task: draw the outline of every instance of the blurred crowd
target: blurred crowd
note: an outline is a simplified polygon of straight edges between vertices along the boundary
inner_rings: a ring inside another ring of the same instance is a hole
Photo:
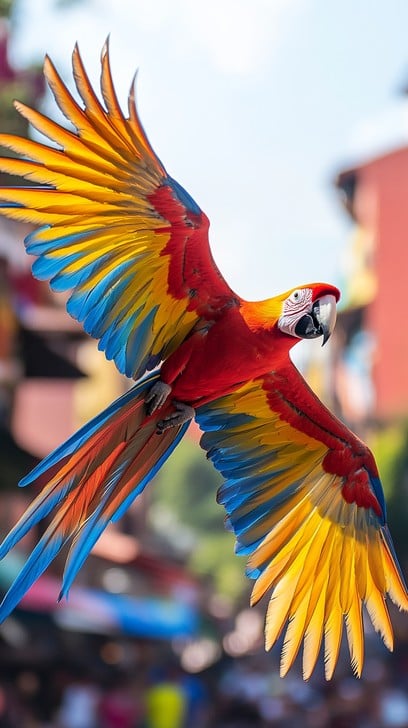
[[[320,673],[305,683],[296,669],[284,679],[279,678],[276,662],[262,651],[239,659],[224,658],[203,673],[189,674],[183,671],[174,658],[170,659],[168,650],[164,645],[156,649],[154,661],[148,666],[112,670],[103,676],[89,665],[56,665],[42,673],[34,668],[20,669],[9,675],[3,670],[0,691],[0,728],[302,728],[369,728],[408,727],[408,655],[405,647],[389,659],[385,653],[368,656],[362,680],[354,679],[345,663],[341,662],[338,676],[331,682],[326,682]]]

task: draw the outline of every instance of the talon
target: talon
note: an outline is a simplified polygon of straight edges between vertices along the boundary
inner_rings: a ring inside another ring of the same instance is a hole
[[[167,429],[179,426],[194,418],[195,414],[195,409],[189,405],[182,402],[175,401],[173,404],[176,411],[161,420],[157,424],[157,434],[162,434]]]
[[[158,380],[150,389],[147,394],[145,398],[146,409],[148,416],[152,415],[155,411],[163,406],[167,399],[171,391],[171,386],[160,380]]]

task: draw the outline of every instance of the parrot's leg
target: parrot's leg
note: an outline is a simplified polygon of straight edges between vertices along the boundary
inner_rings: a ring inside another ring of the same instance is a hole
[[[146,407],[147,413],[150,417],[155,411],[163,406],[171,392],[171,386],[168,384],[160,380],[158,380],[149,390],[145,398]]]
[[[179,426],[194,418],[195,414],[194,408],[187,404],[175,400],[173,403],[175,411],[158,422],[157,427],[158,435],[172,427]],[[150,389],[145,397],[146,409],[149,416],[164,405],[170,394],[172,389],[170,385],[158,379]]]
[[[195,409],[191,406],[182,402],[174,401],[173,404],[176,411],[159,421],[157,425],[157,433],[160,434],[172,427],[179,426],[194,418],[195,414]]]

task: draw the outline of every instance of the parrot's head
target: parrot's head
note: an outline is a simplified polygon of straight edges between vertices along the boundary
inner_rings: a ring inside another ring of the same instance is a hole
[[[328,284],[316,283],[302,286],[287,292],[281,297],[282,305],[281,314],[277,323],[279,329],[284,333],[300,339],[312,339],[323,336],[322,346],[328,340],[334,328],[336,320],[336,305],[341,295],[337,288]]]

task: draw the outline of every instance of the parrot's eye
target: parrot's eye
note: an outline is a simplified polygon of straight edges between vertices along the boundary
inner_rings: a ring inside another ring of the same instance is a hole
[[[300,292],[299,290],[295,290],[290,297],[294,302],[297,302],[300,298]]]

